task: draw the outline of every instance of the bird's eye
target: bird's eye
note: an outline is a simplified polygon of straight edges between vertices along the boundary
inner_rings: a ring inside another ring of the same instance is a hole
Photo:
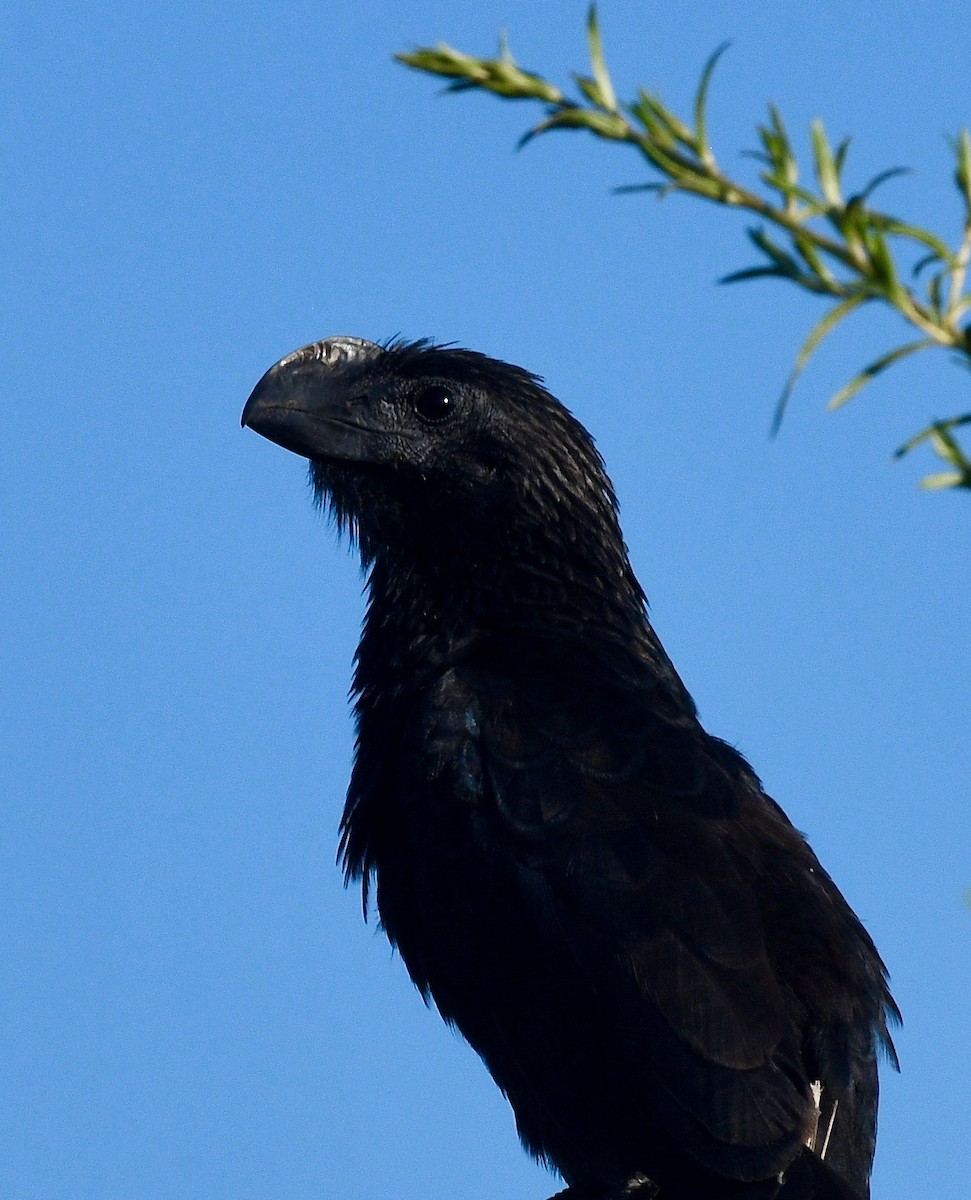
[[[450,417],[455,409],[455,398],[452,390],[442,384],[433,384],[422,389],[414,398],[414,406],[419,416],[423,419],[430,422],[441,422]]]

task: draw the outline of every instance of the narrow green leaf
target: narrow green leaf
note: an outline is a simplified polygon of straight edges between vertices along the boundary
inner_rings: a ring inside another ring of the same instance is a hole
[[[912,269],[912,276],[916,280],[924,270],[933,263],[940,261],[940,254],[933,252],[924,256],[916,262]]]
[[[956,487],[971,487],[971,482],[964,473],[956,471],[948,471],[927,476],[919,482],[919,486],[926,490],[937,490]]]
[[[953,143],[956,159],[955,181],[964,198],[967,208],[971,213],[971,134],[965,126],[960,132]]]
[[[611,189],[611,194],[618,195],[632,194],[642,192],[647,192],[662,193],[669,190],[669,185],[653,182],[647,183],[623,185],[617,186]]]
[[[899,458],[907,454],[917,446],[931,439],[943,429],[950,430],[965,425],[971,424],[971,412],[959,416],[936,421],[914,435],[896,450],[894,456]]]
[[[516,65],[515,60],[512,54],[507,32],[506,30],[500,30],[498,38],[499,46],[499,61],[505,64],[512,66]]]
[[[792,239],[800,255],[813,272],[821,279],[828,283],[834,280],[833,274],[826,265],[808,233],[801,234],[793,232]]]
[[[864,230],[864,239],[877,281],[885,288],[889,297],[893,298],[901,289],[897,279],[896,267],[885,239],[879,229],[867,225]]]
[[[758,131],[760,139],[766,151],[765,158],[779,177],[795,183],[798,177],[798,167],[792,151],[787,132],[777,108],[769,103],[770,126],[759,126]]]
[[[733,203],[726,194],[724,184],[719,181],[710,179],[700,174],[684,170],[679,166],[673,173],[672,181],[670,185],[671,189],[704,197],[725,204]]]
[[[933,450],[941,459],[961,468],[968,466],[961,450],[951,432],[947,421],[933,424],[930,440]]]
[[[630,113],[638,119],[652,137],[665,146],[672,147],[677,141],[689,149],[693,155],[697,153],[695,134],[687,125],[662,103],[659,97],[655,96],[640,88],[638,94],[638,101],[629,107]]]
[[[656,118],[656,112],[659,101],[643,88],[639,86],[637,101],[630,106],[630,111],[647,129]]]
[[[628,140],[637,146],[650,163],[671,181],[674,187],[718,199],[722,198],[723,185],[703,175],[695,165],[681,157],[676,146],[672,141],[649,135],[636,135],[628,126]]]
[[[852,139],[848,136],[841,141],[834,154],[833,159],[837,178],[841,179],[844,166],[847,155]]]
[[[823,194],[827,201],[834,206],[842,204],[838,169],[821,120],[817,118],[811,124],[811,136],[816,174]]]
[[[788,272],[782,271],[778,267],[762,266],[757,266],[733,272],[718,279],[718,284],[729,284],[753,279],[770,277],[779,278],[790,278]]]
[[[674,138],[694,154],[698,154],[697,138],[693,130],[686,125],[674,112],[657,100],[657,107],[658,115]]]
[[[928,247],[934,255],[950,265],[954,263],[955,256],[948,246],[936,235],[920,227],[911,225],[880,213],[869,212],[870,223],[890,235],[909,239]]]
[[[434,47],[420,47],[412,52],[401,52],[394,55],[394,60],[413,69],[422,70],[429,73],[447,76],[468,76],[472,74],[483,74],[479,61],[463,54],[444,43],[439,43]]]
[[[589,102],[595,106],[602,109],[606,108],[602,91],[594,79],[587,77],[578,75],[574,75],[574,80],[578,88]]]
[[[836,326],[844,318],[865,301],[866,297],[859,295],[854,295],[831,308],[816,324],[812,329],[798,352],[791,372],[777,404],[769,434],[774,437],[778,432],[787,406],[796,385],[811,357],[822,341]]]
[[[604,112],[582,108],[578,106],[569,106],[559,109],[523,135],[519,142],[520,148],[539,135],[553,129],[576,128],[586,129],[598,136],[610,140],[627,140],[629,128],[623,118]]]
[[[956,321],[962,317],[971,307],[971,293],[964,295],[959,301],[949,307],[948,314],[949,320]],[[968,333],[965,329],[965,340],[971,347],[971,341],[968,341]],[[971,350],[963,348],[965,353],[971,353]]]
[[[882,171],[868,182],[860,193],[854,196],[854,200],[865,202],[875,190],[888,180],[903,175],[912,173],[910,168],[899,166]]]
[[[645,91],[641,88],[639,92],[638,100],[632,103],[628,106],[628,110],[632,116],[646,128],[648,128],[651,117],[650,108],[650,99]]]
[[[697,141],[694,131],[686,125],[682,119],[661,101],[660,96],[650,96],[644,92],[650,110],[655,134],[663,131],[663,139],[670,144],[678,142],[687,147],[693,155],[697,154]]]
[[[708,91],[713,73],[721,56],[728,50],[730,43],[726,41],[719,46],[709,58],[704,66],[694,102],[695,142],[697,153],[706,163],[711,164],[714,160],[707,135],[707,116],[706,111]]]
[[[935,313],[939,318],[943,310],[943,298],[942,287],[943,273],[940,272],[930,277],[927,287],[927,292],[930,303]]]
[[[643,125],[649,137],[662,147],[674,148],[676,139],[667,119],[667,113],[660,101],[641,88],[639,92],[637,104],[631,106],[631,112]]]
[[[762,228],[752,228],[747,231],[750,240],[779,267],[782,272],[794,278],[798,276],[799,272],[798,265],[794,259],[777,245]]]
[[[830,411],[834,411],[849,401],[867,384],[886,369],[903,358],[918,351],[936,345],[933,339],[925,338],[897,347],[871,363],[830,399],[827,406]]]
[[[765,172],[760,175],[761,180],[768,186],[779,192],[786,200],[800,201],[805,207],[798,217],[802,222],[812,217],[822,215],[826,212],[826,207],[809,191],[787,178]]]
[[[780,111],[774,104],[769,103],[769,110],[773,131],[783,149],[791,155],[791,143],[784,123]]]
[[[587,31],[590,57],[593,74],[602,96],[601,106],[609,112],[615,114],[619,111],[616,96],[606,67],[595,4],[591,4],[588,12]]]

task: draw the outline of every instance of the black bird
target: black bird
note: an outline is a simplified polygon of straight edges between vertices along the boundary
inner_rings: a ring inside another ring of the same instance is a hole
[[[369,601],[356,662],[357,751],[342,824],[341,854],[347,878],[374,884],[380,921],[419,990],[474,1046],[514,1110],[523,1146],[562,1174],[570,1200],[615,1200],[632,1195],[678,1199],[866,1200],[875,1139],[878,1049],[893,1054],[886,1021],[898,1018],[882,962],[867,933],[809,847],[739,753],[701,728],[693,703],[648,621],[645,597],[628,561],[611,484],[589,434],[531,373],[477,353],[423,342],[376,344],[355,337],[332,337],[297,351],[269,369],[246,404],[242,423],[309,460],[315,496],[355,538],[367,570]]]

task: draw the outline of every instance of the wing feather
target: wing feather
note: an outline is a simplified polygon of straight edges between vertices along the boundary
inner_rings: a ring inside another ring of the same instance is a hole
[[[492,697],[477,727],[487,801],[492,805],[498,833],[545,881],[561,933],[630,1050],[630,1070],[667,1095],[669,1124],[707,1165],[758,1175],[790,1157],[803,1134],[810,1102],[795,1034],[787,1017],[782,986],[768,954],[756,889],[736,851],[739,802],[735,785],[691,713],[660,711],[650,695],[640,720],[615,718],[612,697],[587,694],[582,702],[549,704],[528,691]]]

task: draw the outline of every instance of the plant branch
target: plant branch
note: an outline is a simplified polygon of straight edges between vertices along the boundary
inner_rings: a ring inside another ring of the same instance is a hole
[[[539,74],[521,69],[503,38],[497,59],[477,58],[441,44],[394,56],[406,66],[451,80],[447,91],[483,90],[505,99],[530,101],[544,105],[544,118],[524,135],[520,144],[555,129],[584,129],[601,139],[630,144],[664,180],[623,188],[618,191],[681,192],[754,214],[763,224],[748,231],[760,258],[755,264],[729,274],[722,282],[769,278],[788,279],[800,288],[836,301],[804,341],[777,406],[772,430],[777,429],[798,378],[824,337],[854,310],[873,300],[888,305],[921,334],[919,339],[893,348],[858,373],[829,401],[832,408],[846,402],[874,377],[913,352],[937,346],[955,351],[971,366],[971,335],[962,322],[971,305],[966,285],[971,256],[971,136],[965,128],[952,143],[956,164],[954,179],[965,208],[962,235],[956,250],[933,233],[870,206],[872,193],[902,169],[883,171],[858,192],[845,196],[844,175],[849,139],[832,148],[821,120],[811,126],[813,187],[801,185],[799,165],[780,114],[770,105],[768,123],[758,127],[760,149],[750,154],[761,163],[762,193],[735,180],[720,167],[708,138],[707,100],[714,69],[727,46],[720,47],[703,67],[690,122],[681,118],[656,95],[640,88],[634,101],[620,104],[606,65],[596,11],[592,5],[586,22],[591,74],[573,76],[579,96],[573,100]],[[970,419],[966,416],[933,422],[899,449],[898,456],[926,442],[951,469],[924,481],[925,487],[971,487],[971,468],[953,433]],[[924,252],[907,284],[894,253],[906,245]],[[922,292],[917,291],[916,280],[925,269],[930,271]],[[783,234],[781,245],[766,230],[772,228]]]

